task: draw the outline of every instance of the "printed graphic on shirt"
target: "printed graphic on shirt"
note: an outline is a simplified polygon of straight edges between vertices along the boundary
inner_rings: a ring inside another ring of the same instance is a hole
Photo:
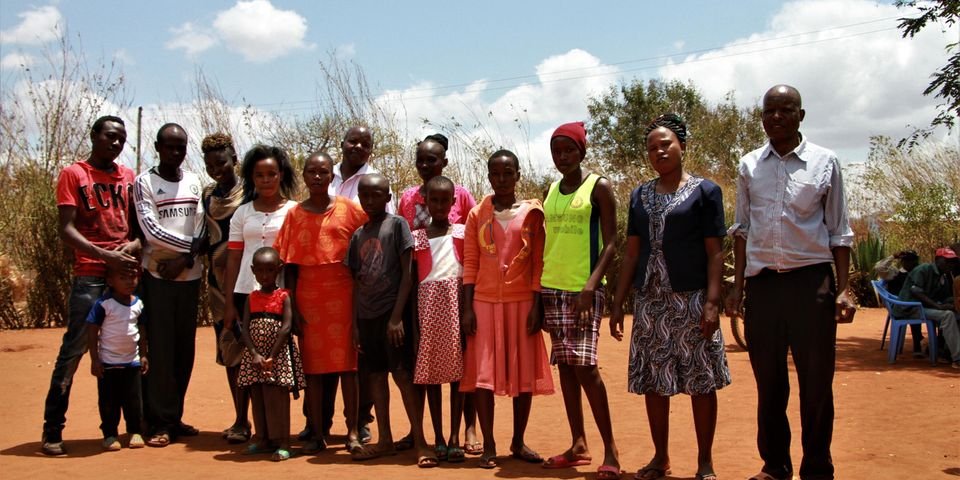
[[[79,185],[77,194],[85,210],[92,211],[98,208],[104,209],[117,208],[126,210],[127,206],[127,200],[130,196],[132,192],[132,183],[125,184],[121,183],[108,184],[102,183],[94,183],[89,185]]]
[[[360,258],[361,262],[358,275],[361,285],[366,288],[375,291],[382,291],[387,287],[389,282],[386,278],[385,274],[383,249],[379,238],[373,237],[366,240],[360,247]]]

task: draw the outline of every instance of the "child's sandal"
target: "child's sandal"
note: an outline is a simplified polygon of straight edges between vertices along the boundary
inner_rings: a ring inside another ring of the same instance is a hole
[[[291,458],[291,452],[285,449],[280,448],[275,451],[271,457],[271,460],[278,462],[286,460]]]

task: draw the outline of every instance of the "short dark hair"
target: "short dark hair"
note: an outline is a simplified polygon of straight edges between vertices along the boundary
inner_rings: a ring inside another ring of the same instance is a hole
[[[509,150],[505,149],[500,149],[493,153],[489,158],[487,162],[489,168],[490,161],[496,158],[503,157],[507,157],[513,160],[515,167],[519,172],[520,166],[519,160],[516,154]]]
[[[455,191],[455,185],[453,181],[447,177],[440,175],[438,175],[429,180],[425,185],[427,193],[436,188],[447,188],[451,190],[451,191]]]
[[[274,158],[278,163],[282,177],[280,183],[281,194],[288,199],[292,199],[296,192],[296,175],[289,157],[285,151],[278,147],[259,144],[249,150],[244,156],[241,167],[241,175],[244,181],[243,186],[243,203],[251,201],[257,197],[253,177],[255,165],[260,161],[269,158]]]
[[[228,151],[235,154],[235,150],[232,137],[228,134],[221,132],[216,132],[204,138],[201,145],[201,151],[205,154],[213,152],[229,150]]]
[[[334,165],[334,160],[329,154],[324,151],[316,151],[311,153],[305,157],[302,168],[305,170],[307,165],[307,161],[312,158],[316,157],[327,160],[330,163],[331,167]]]
[[[174,128],[178,128],[184,131],[186,130],[180,125],[176,123],[164,123],[159,129],[157,133],[156,141],[160,143],[162,135],[166,130]]]
[[[258,259],[261,259],[266,256],[272,257],[278,261],[282,261],[278,251],[272,247],[268,246],[264,246],[257,249],[251,258],[254,261]]]
[[[449,141],[447,137],[440,133],[436,133],[427,136],[420,142],[417,144],[429,141],[433,141],[439,144],[443,147],[445,151],[448,150]]]
[[[124,121],[120,117],[111,115],[105,115],[107,116],[102,116],[95,120],[96,121],[92,124],[91,131],[92,134],[100,133],[104,125],[109,122],[113,122],[118,123],[122,126],[125,126]]]

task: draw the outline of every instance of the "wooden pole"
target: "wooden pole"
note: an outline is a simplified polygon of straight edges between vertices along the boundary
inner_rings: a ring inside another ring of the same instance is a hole
[[[142,116],[143,110],[142,105],[138,107],[137,123],[136,166],[136,171],[138,175],[141,171],[142,152],[141,149],[141,138]]]

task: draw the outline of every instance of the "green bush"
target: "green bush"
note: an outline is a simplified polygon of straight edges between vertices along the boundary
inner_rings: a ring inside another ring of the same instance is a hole
[[[870,282],[878,277],[875,268],[876,263],[888,256],[885,240],[878,235],[868,233],[865,237],[857,241],[852,252],[851,272],[849,279],[849,285],[860,306],[869,307],[878,307],[877,298]]]

